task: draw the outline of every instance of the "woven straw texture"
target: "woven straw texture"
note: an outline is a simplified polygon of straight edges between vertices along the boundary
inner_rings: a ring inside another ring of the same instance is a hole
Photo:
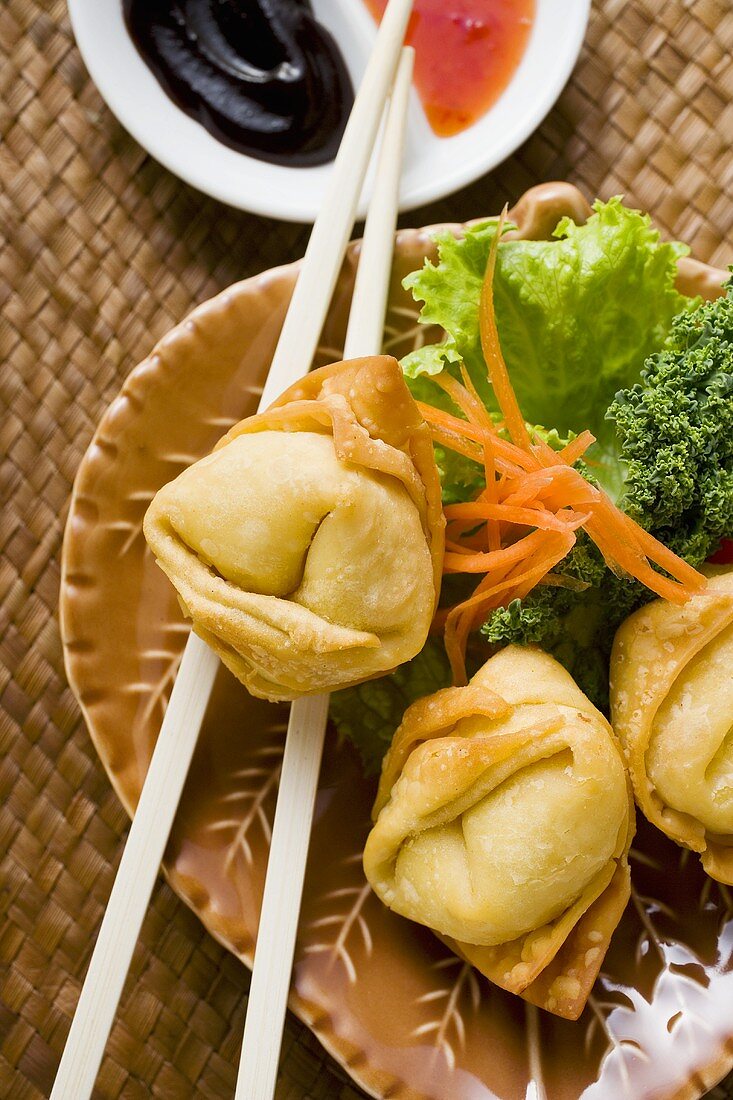
[[[197,304],[237,279],[303,254],[307,230],[235,212],[204,198],[159,167],[117,124],[93,87],[75,48],[62,0],[4,0],[0,6],[0,226],[0,444],[2,488],[0,593],[0,1098],[23,1100],[47,1097],[122,846],[127,820],[98,762],[63,673],[57,616],[60,543],[71,482],[96,422],[128,371],[162,334]],[[724,263],[733,222],[733,7],[730,0],[597,0],[581,59],[558,104],[536,134],[501,168],[447,201],[409,215],[409,225],[490,214],[540,180],[567,177],[591,196],[623,192],[633,204],[653,210],[664,232],[690,242],[699,258]],[[249,978],[243,967],[207,936],[195,918],[161,881],[156,888],[98,1082],[98,1098],[232,1096]],[[278,1100],[355,1100],[360,1094],[297,1021],[288,1019],[278,1089]],[[731,1083],[714,1093],[733,1097]]]

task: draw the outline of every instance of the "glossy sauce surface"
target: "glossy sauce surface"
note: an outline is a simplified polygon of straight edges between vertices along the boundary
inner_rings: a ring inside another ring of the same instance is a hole
[[[487,112],[509,83],[526,48],[535,12],[535,0],[415,0],[407,37],[407,42],[416,48],[415,83],[432,129],[439,136],[451,136],[466,129]],[[366,0],[367,7],[376,19],[380,18],[386,6],[386,0]]]
[[[331,35],[317,23],[308,0],[123,0],[125,23],[136,48],[167,94],[180,108],[203,125],[216,138],[236,150],[275,163],[310,167],[333,160],[353,101],[353,88],[340,53]]]

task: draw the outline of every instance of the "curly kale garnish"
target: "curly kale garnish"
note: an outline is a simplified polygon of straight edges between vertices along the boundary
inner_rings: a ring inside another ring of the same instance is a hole
[[[628,514],[686,560],[697,566],[713,553],[722,537],[733,532],[733,289],[730,285],[726,296],[676,318],[663,351],[647,359],[639,384],[618,392],[606,415],[615,426],[626,477],[619,503]]]

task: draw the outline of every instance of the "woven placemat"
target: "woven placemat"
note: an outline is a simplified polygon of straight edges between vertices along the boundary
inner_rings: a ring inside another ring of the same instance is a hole
[[[237,279],[302,254],[308,230],[232,211],[196,193],[153,162],[117,124],[93,87],[76,50],[62,0],[3,0],[0,4],[0,225],[0,441],[2,492],[0,595],[0,1098],[18,1100],[47,1097],[122,846],[127,820],[104,775],[64,678],[57,617],[60,542],[72,478],[101,412],[131,368],[162,334],[198,303]],[[653,211],[664,232],[691,242],[698,257],[721,263],[729,261],[733,206],[730,137],[733,132],[733,7],[730,0],[597,0],[581,61],[555,109],[534,136],[501,168],[454,197],[403,219],[413,225],[489,214],[539,180],[567,177],[592,196],[625,193],[630,202]],[[232,1096],[249,978],[244,968],[211,939],[165,884],[158,883],[98,1082],[98,1098],[222,1098]],[[287,1020],[278,1100],[354,1100],[361,1095],[296,1020]],[[733,1084],[715,1094],[733,1096]]]

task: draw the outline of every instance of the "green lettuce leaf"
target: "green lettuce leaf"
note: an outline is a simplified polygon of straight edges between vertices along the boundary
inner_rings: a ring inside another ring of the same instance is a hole
[[[690,250],[681,243],[662,243],[648,216],[626,208],[618,196],[605,203],[597,202],[587,224],[579,226],[566,217],[558,224],[553,241],[503,241],[499,247],[494,285],[494,300],[502,348],[522,412],[529,423],[549,424],[562,434],[590,429],[600,442],[591,458],[600,463],[599,478],[614,496],[621,487],[612,429],[604,415],[617,390],[637,382],[646,357],[661,349],[674,316],[694,303],[675,289],[676,260]],[[421,322],[441,325],[447,334],[443,343],[418,349],[403,359],[404,374],[425,386],[430,376],[462,359],[489,408],[494,406],[480,344],[478,305],[489,248],[497,229],[495,220],[470,229],[461,240],[446,232],[438,238],[439,259],[407,277],[404,284],[422,304]]]

